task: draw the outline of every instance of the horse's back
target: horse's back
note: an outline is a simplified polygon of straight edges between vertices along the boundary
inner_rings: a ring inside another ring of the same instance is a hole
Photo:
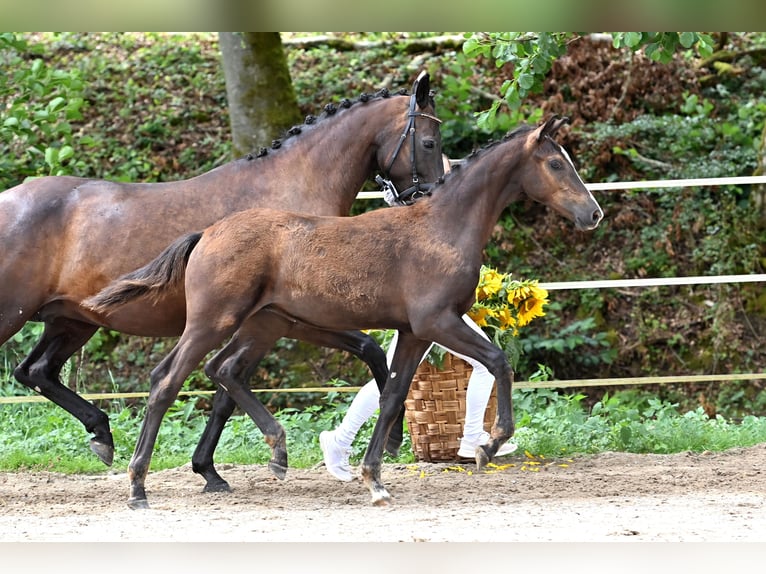
[[[401,214],[392,209],[354,217],[320,216],[262,208],[255,208],[234,214],[218,222],[206,230],[202,239],[189,258],[186,276],[186,293],[192,315],[200,314],[194,319],[203,324],[213,316],[226,321],[249,311],[251,305],[275,307],[296,318],[328,328],[359,328],[360,317],[373,328],[380,319],[379,314],[392,312],[399,291],[404,264],[407,274],[412,274],[412,231],[402,227]],[[402,324],[407,312],[400,308]],[[316,314],[321,308],[323,317],[319,321]]]

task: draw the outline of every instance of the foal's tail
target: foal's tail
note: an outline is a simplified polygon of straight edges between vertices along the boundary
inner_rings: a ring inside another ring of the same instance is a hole
[[[117,308],[139,297],[148,296],[155,302],[168,289],[182,283],[185,276],[185,271],[189,256],[202,236],[202,233],[194,233],[177,239],[156,258],[146,265],[115,280],[95,295],[83,301],[83,305],[93,311],[103,314],[109,314]]]

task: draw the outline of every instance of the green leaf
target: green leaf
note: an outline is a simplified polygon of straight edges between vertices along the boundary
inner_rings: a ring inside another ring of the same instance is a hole
[[[74,151],[72,147],[68,145],[65,145],[60,148],[58,155],[59,162],[62,162],[73,157]]]
[[[658,43],[652,43],[647,45],[645,50],[646,56],[655,61],[659,59],[660,54],[658,53],[660,46]]]
[[[689,32],[682,32],[679,37],[680,44],[685,48],[689,48],[695,43],[696,39],[696,34]]]
[[[48,166],[52,168],[57,164],[58,152],[58,148],[48,147],[45,151],[45,161]]]
[[[53,112],[58,110],[64,107],[66,103],[65,98],[59,96],[55,98],[48,103],[47,108],[48,112]]]
[[[489,47],[483,44],[475,37],[471,37],[466,40],[463,44],[462,48],[464,53],[469,56],[476,56],[486,54],[489,49]]]
[[[487,131],[491,131],[494,125],[494,118],[496,111],[495,109],[490,109],[476,114],[476,124],[479,129]]]
[[[642,38],[642,32],[626,32],[624,38],[624,42],[627,47],[633,49],[640,45]]]
[[[535,78],[533,74],[529,73],[522,73],[518,79],[518,83],[520,87],[526,90],[530,90],[533,87]]]

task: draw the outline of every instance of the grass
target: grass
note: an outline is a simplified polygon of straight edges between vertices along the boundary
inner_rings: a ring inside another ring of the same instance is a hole
[[[700,409],[680,413],[676,404],[629,392],[604,398],[588,410],[583,406],[584,395],[565,395],[550,389],[517,389],[514,394],[519,450],[551,458],[609,451],[662,454],[687,451],[718,451],[766,442],[766,418],[749,416],[737,422],[718,417],[711,419]],[[0,471],[46,470],[67,473],[100,473],[107,469],[88,449],[88,435],[78,421],[61,409],[49,403],[0,405]],[[348,393],[332,392],[316,404],[303,410],[286,409],[275,414],[287,432],[291,468],[309,468],[321,462],[318,433],[338,425],[352,398]],[[206,422],[205,414],[196,407],[196,399],[177,400],[163,421],[151,465],[152,470],[174,468],[188,463]],[[216,463],[267,464],[270,454],[262,435],[250,419],[243,415],[235,415],[226,426],[217,450]],[[126,470],[139,430],[144,409],[129,408],[116,399],[106,409],[110,416],[116,450],[113,470]],[[374,424],[374,417],[361,430],[354,445],[351,461],[355,465],[361,461]],[[405,440],[398,459],[385,455],[384,462],[414,463],[409,436],[405,432]]]

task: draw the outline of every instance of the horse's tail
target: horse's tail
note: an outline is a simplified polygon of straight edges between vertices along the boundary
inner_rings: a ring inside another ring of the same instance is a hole
[[[117,279],[109,284],[97,294],[86,299],[82,304],[87,308],[100,314],[109,314],[117,308],[139,297],[148,296],[154,301],[158,300],[164,291],[183,282],[187,263],[191,253],[202,236],[202,233],[194,233],[178,239],[169,246],[156,258],[144,266]]]

